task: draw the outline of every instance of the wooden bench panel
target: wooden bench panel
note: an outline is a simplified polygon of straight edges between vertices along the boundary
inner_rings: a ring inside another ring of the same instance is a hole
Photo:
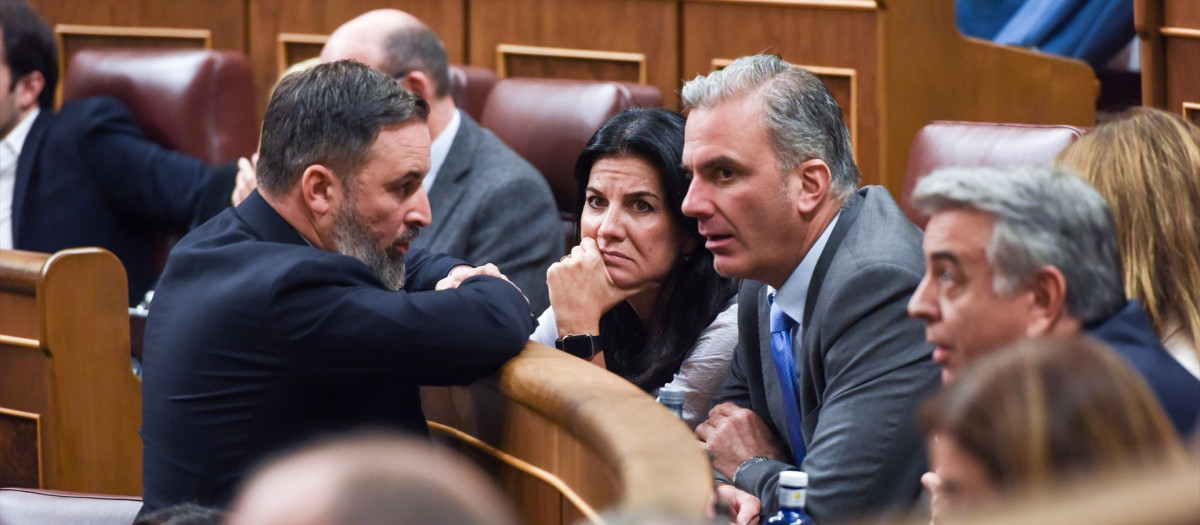
[[[64,250],[53,255],[0,250],[0,312],[0,367],[0,407],[37,415],[41,425],[40,439],[42,460],[40,488],[129,495],[141,495],[141,444],[138,432],[141,418],[140,384],[130,366],[126,273],[116,256],[98,247]]]
[[[698,442],[687,426],[634,385],[593,365],[536,343],[530,343],[521,355],[506,364],[496,378],[466,387],[423,387],[423,404],[433,433],[478,460],[512,497],[525,523],[549,524],[574,523],[583,518],[597,522],[599,513],[611,509],[663,508],[697,520],[703,517],[712,482],[710,466]]]

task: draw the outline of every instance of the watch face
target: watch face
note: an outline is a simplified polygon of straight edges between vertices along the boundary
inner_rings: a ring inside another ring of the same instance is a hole
[[[571,335],[567,336],[562,339],[562,349],[568,353],[584,359],[591,359],[595,354],[597,350],[594,344],[595,338],[590,335],[585,334],[583,335]]]

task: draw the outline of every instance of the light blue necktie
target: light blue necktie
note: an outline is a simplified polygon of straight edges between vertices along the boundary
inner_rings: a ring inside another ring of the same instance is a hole
[[[796,465],[800,465],[805,457],[806,449],[801,429],[801,417],[798,407],[798,397],[796,383],[796,375],[792,345],[792,330],[797,323],[784,313],[775,302],[773,295],[769,297],[770,311],[771,348],[778,375],[787,418],[788,430]]]

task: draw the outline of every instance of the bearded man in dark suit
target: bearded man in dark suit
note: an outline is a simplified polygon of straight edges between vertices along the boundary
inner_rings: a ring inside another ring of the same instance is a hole
[[[281,449],[322,434],[368,426],[427,434],[418,386],[466,384],[490,374],[522,349],[533,322],[526,298],[491,265],[473,267],[456,258],[410,247],[419,230],[430,225],[430,205],[421,184],[431,162],[427,103],[401,88],[393,78],[353,61],[339,61],[285,77],[277,87],[265,115],[255,191],[237,207],[228,209],[184,237],[172,251],[148,320],[143,366],[144,511],[189,501],[212,506],[227,505],[236,486],[253,464]]]
[[[458,108],[450,94],[447,56],[442,42],[430,28],[410,14],[392,9],[381,9],[365,13],[343,24],[330,36],[321,53],[321,61],[353,59],[394,77],[404,88],[425,98],[430,106],[429,127],[432,140],[432,170],[424,183],[433,213],[433,225],[413,245],[458,257],[472,264],[494,263],[525,293],[535,314],[549,306],[546,269],[564,254],[562,225],[548,184],[538,170]]]

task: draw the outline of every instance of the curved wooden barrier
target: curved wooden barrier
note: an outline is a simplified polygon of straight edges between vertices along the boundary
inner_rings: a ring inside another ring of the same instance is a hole
[[[130,366],[127,282],[122,264],[111,252],[97,248],[78,248],[47,254],[0,249],[0,485],[128,495],[141,495],[141,441],[137,432],[141,419],[141,387]]]
[[[687,427],[637,387],[589,363],[531,342],[521,355],[506,364],[494,378],[466,387],[429,387],[422,390],[432,431],[479,461],[513,497],[525,523],[572,523],[583,517],[599,523],[602,510],[653,507],[695,518],[703,516],[712,483],[706,456]],[[114,255],[98,248],[64,250],[52,255],[15,251],[0,252],[0,486],[27,486],[84,492],[135,495],[141,494],[140,385],[130,370],[127,298],[124,271]]]
[[[421,394],[431,431],[480,462],[512,497],[525,523],[573,523],[582,518],[601,524],[600,511],[655,508],[700,520],[713,485],[711,471],[704,452],[687,426],[638,388],[601,368],[532,341],[519,356],[505,365],[495,378],[466,387],[424,387]]]

